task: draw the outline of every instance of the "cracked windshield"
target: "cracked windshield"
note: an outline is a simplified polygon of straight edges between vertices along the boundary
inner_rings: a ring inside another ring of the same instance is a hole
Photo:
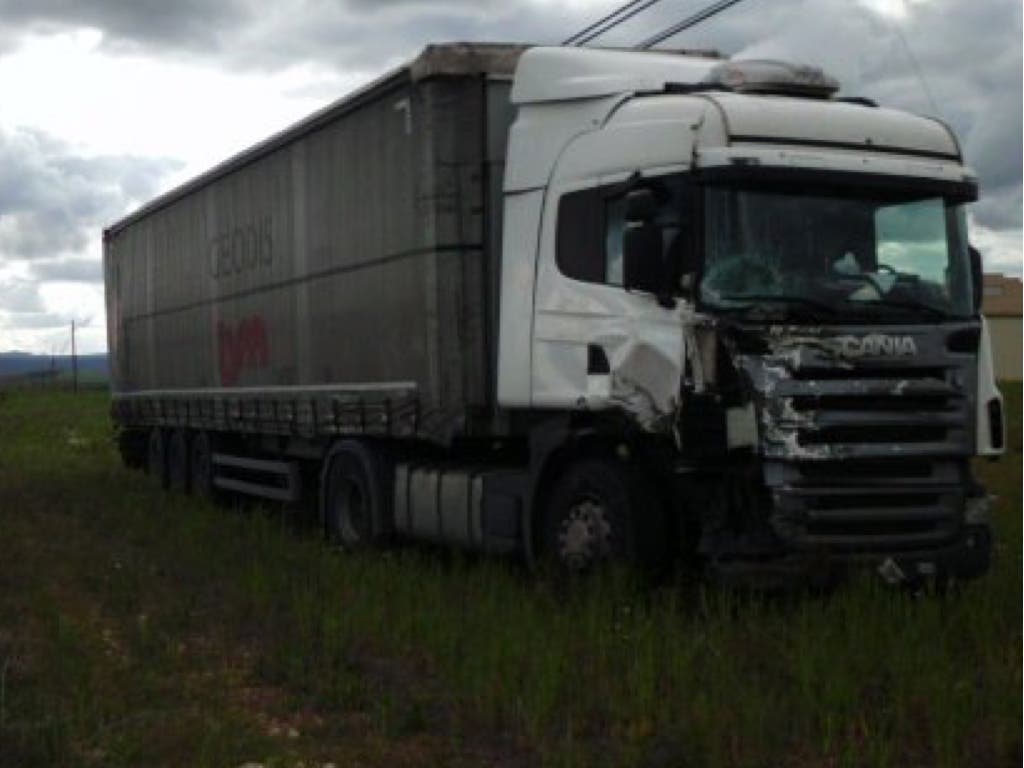
[[[705,261],[700,289],[700,300],[713,307],[726,310],[814,314],[818,317],[857,315],[913,322],[971,315],[970,271],[963,206],[936,196],[876,191],[819,191],[807,187],[751,188],[708,186],[705,199]]]

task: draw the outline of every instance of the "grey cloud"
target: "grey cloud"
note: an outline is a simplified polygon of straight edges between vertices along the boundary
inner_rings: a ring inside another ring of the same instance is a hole
[[[0,280],[0,309],[12,313],[25,314],[42,312],[44,308],[42,300],[39,294],[38,286],[35,282],[18,278]]]
[[[132,0],[126,3],[107,0],[0,0],[0,15],[7,29],[18,28],[23,30],[44,32],[89,27],[100,29],[104,34],[104,44],[115,49],[129,51],[156,48],[214,52],[220,50],[226,37],[230,37],[235,29],[247,23],[257,9],[256,4],[233,0],[173,0]],[[0,51],[6,38],[9,44],[12,36],[0,33]]]
[[[524,0],[509,2],[494,0],[442,2],[428,0],[376,3],[357,1],[340,5],[309,0],[283,0],[273,13],[252,26],[233,49],[232,64],[241,67],[274,69],[304,62],[335,69],[365,71],[372,76],[413,56],[427,43],[460,40],[513,42],[520,41],[553,43],[585,24],[593,12]]]
[[[1022,218],[1022,207],[1024,203],[1021,186],[1017,184],[994,190],[987,191],[983,189],[979,201],[972,206],[976,222],[994,230],[1003,230],[1020,229]]]
[[[88,282],[100,282],[102,278],[102,266],[100,260],[85,258],[71,258],[66,259],[39,261],[32,264],[32,274],[41,281]]]
[[[856,0],[747,0],[665,43],[663,47],[711,49],[744,56],[779,56],[821,65],[841,78],[845,93],[870,96],[887,105],[927,113],[938,112],[958,133],[972,166],[979,172],[983,193],[975,209],[977,220],[995,228],[1021,227],[1021,6],[1017,0],[903,2],[907,17],[894,23]],[[556,43],[622,3],[612,0],[598,7],[536,0],[280,0],[273,4],[242,0],[224,2],[147,0],[123,4],[110,0],[0,0],[0,47],[19,30],[87,26],[101,28],[108,49],[198,55],[220,67],[240,70],[273,71],[308,63],[322,72],[366,73],[367,80],[415,54],[425,43],[459,39]],[[594,43],[627,46],[706,6],[707,0],[664,1]],[[143,168],[136,183],[123,173],[119,178],[120,192],[140,199],[150,187],[151,173]],[[5,195],[29,194],[31,188],[18,192],[0,181],[0,212]],[[21,231],[20,239],[40,251],[30,231]],[[69,159],[68,173],[80,172]]]
[[[551,43],[586,22],[592,10],[565,8],[535,0],[327,0],[282,0],[273,4],[252,0],[175,0],[134,0],[128,3],[111,0],[0,0],[0,52],[10,47],[26,32],[50,32],[92,27],[103,32],[102,46],[115,53],[183,53],[198,55],[230,68],[272,70],[302,63],[376,70],[387,63],[406,58],[424,43],[454,39],[504,39],[513,28],[518,38]]]
[[[20,330],[33,330],[62,329],[67,327],[73,318],[77,320],[80,327],[90,324],[93,318],[89,316],[84,317],[74,312],[74,308],[68,308],[64,312],[47,310],[40,293],[41,283],[35,279],[15,278],[0,279],[0,328]]]
[[[0,324],[3,327],[19,330],[41,330],[66,328],[70,322],[70,317],[56,313],[40,311],[38,312],[16,313],[8,315]]]
[[[984,3],[965,3],[960,0],[935,0],[903,4],[908,15],[902,20],[887,19],[850,0],[750,0],[667,42],[668,47],[710,47],[743,57],[782,57],[820,65],[840,78],[844,93],[868,96],[885,105],[935,115],[948,122],[960,139],[969,164],[977,171],[983,193],[974,208],[976,221],[997,231],[1022,227],[1021,184],[1022,146],[1022,99],[1021,4],[1015,0],[988,0]]]
[[[160,158],[144,158],[129,156],[85,156],[77,154],[74,148],[40,131],[22,128],[10,132],[0,130],[0,223],[0,253],[10,257],[39,258],[83,250],[97,229],[153,195],[161,178],[180,166],[176,161]]]
[[[994,271],[1009,274],[1020,275],[1024,269],[1021,256],[1022,244],[1022,234],[1020,230],[1003,230],[989,229],[975,218],[972,231],[972,242],[981,250],[985,271],[990,272]]]

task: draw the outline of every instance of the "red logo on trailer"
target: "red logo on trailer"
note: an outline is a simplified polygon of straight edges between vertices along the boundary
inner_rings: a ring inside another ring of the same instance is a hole
[[[269,363],[269,341],[265,322],[261,316],[255,315],[238,322],[237,326],[233,329],[230,323],[218,322],[218,336],[220,377],[222,386],[232,386],[236,384],[242,372],[246,370],[264,369]]]

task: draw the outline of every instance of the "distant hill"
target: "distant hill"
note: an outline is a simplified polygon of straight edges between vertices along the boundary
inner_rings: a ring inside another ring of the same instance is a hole
[[[51,370],[56,372],[58,378],[70,377],[72,369],[72,360],[70,355],[47,356],[17,351],[0,352],[0,378],[47,376]],[[78,356],[78,371],[81,380],[90,382],[105,381],[109,379],[108,357],[106,353]]]

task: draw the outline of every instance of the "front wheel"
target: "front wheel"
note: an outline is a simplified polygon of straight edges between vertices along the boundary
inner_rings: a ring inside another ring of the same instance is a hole
[[[663,564],[666,540],[663,508],[646,477],[634,467],[613,460],[587,459],[569,465],[555,484],[546,506],[541,528],[541,548],[543,559],[563,572],[580,573],[613,563],[621,563],[655,570]]]

